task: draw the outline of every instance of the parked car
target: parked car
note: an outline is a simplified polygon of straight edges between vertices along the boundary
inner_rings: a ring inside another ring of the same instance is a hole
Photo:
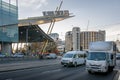
[[[17,57],[21,58],[25,56],[21,53],[14,53],[16,54],[12,55],[12,57]]]
[[[56,59],[57,57],[58,56],[54,53],[50,53],[46,55],[46,58],[49,59]]]
[[[116,59],[120,59],[120,53],[117,53],[116,55]]]
[[[0,58],[2,58],[6,57],[6,55],[2,53],[0,53]]]

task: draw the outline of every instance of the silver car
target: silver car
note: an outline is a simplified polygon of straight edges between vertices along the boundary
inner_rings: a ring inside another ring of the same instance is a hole
[[[57,57],[58,56],[54,53],[50,53],[46,55],[46,58],[49,59],[56,59]]]

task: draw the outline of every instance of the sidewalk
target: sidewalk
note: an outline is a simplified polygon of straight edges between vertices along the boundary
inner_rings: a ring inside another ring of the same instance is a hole
[[[30,61],[26,61],[20,62],[10,63],[0,64],[0,72],[5,72],[19,70],[26,69],[38,67],[45,66],[49,65],[60,64],[60,60],[58,59],[47,59],[49,60],[44,60]]]

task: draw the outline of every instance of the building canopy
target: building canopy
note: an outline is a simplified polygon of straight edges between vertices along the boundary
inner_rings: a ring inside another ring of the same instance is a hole
[[[30,26],[25,26],[19,27],[19,42],[42,42],[48,40],[49,41],[53,41],[53,39],[46,34],[38,25],[28,25]]]
[[[70,18],[75,16],[70,16],[69,12],[68,10],[64,10],[62,11],[56,11],[58,12],[54,11],[45,11],[43,12],[43,16],[37,17],[30,17],[26,19],[20,19],[19,22],[18,27],[19,25],[19,42],[42,42],[46,40],[51,41],[53,41],[53,39],[44,32],[38,25],[49,23],[50,23],[54,20],[55,22],[64,20],[65,19]]]

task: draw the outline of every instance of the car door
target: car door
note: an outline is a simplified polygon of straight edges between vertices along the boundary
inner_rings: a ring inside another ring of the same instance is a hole
[[[76,58],[78,65],[81,64],[81,60],[79,56],[79,54],[77,54]]]
[[[84,59],[84,55],[82,54],[78,54],[78,58],[79,64],[83,64],[85,62]]]
[[[74,54],[73,60],[73,64],[77,62],[78,65],[77,58],[77,54]]]
[[[78,54],[75,54],[75,62],[77,62],[77,64],[80,64]]]

